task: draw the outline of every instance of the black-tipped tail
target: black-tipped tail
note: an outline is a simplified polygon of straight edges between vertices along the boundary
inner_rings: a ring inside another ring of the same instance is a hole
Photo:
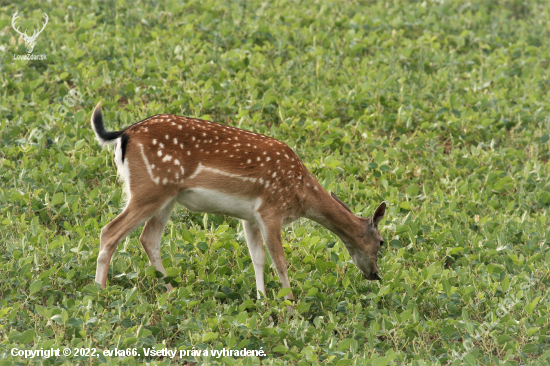
[[[101,102],[99,102],[94,109],[91,119],[91,123],[97,139],[101,145],[107,144],[112,142],[118,138],[123,134],[123,131],[106,131],[104,127],[103,119],[101,111]]]

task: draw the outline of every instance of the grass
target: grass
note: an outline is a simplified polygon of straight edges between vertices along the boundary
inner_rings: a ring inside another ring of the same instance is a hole
[[[519,0],[465,1],[369,1],[323,2],[286,0],[218,2],[208,0],[181,2],[36,2],[2,6],[0,18],[1,69],[0,130],[0,364],[100,364],[176,363],[176,358],[144,355],[144,349],[197,350],[264,350],[266,357],[181,357],[179,363],[210,365],[532,365],[549,363],[550,201],[549,137],[550,119],[550,63],[548,9],[545,1]],[[305,219],[285,228],[284,241],[297,312],[288,314],[274,267],[266,267],[267,299],[257,302],[253,269],[239,221],[227,217],[193,214],[179,208],[164,232],[161,258],[177,288],[169,300],[140,246],[137,231],[120,244],[112,262],[108,288],[101,290],[93,282],[101,228],[120,213],[124,204],[121,184],[117,181],[112,152],[98,147],[88,122],[92,108],[101,99],[107,128],[117,129],[159,112],[201,117],[276,137],[291,146],[327,190],[333,190],[358,214],[370,215],[382,199],[390,204],[380,230],[388,244],[378,262],[384,282],[365,282],[336,236]],[[14,61],[12,54],[26,54],[23,42],[11,27],[11,17],[18,9],[23,29],[37,27],[45,11],[50,20],[32,52],[48,56],[42,61]],[[38,350],[61,347],[96,348],[101,357],[76,356],[27,359],[10,355],[13,348]],[[103,356],[102,351],[138,348],[141,356]]]

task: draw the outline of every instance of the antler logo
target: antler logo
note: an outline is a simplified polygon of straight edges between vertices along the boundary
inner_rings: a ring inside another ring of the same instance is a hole
[[[42,29],[39,31],[34,30],[32,36],[28,36],[27,34],[27,30],[23,33],[19,31],[19,27],[16,27],[15,22],[18,17],[18,12],[17,12],[13,15],[12,20],[12,26],[16,32],[20,34],[23,38],[28,53],[31,54],[36,43],[36,40],[38,36],[44,29],[48,22],[48,17],[46,13],[44,13],[44,21]]]

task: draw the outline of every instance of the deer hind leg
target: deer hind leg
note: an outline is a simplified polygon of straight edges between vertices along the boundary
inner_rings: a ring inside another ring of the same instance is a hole
[[[281,236],[281,222],[275,219],[273,220],[267,220],[263,222],[263,225],[260,225],[262,234],[268,250],[276,269],[283,288],[290,288],[290,284],[287,272],[287,264]],[[285,298],[287,299],[294,300],[295,299],[291,291]],[[289,306],[289,310],[293,310],[293,308]]]
[[[149,259],[151,265],[155,266],[157,270],[164,274],[166,277],[166,273],[161,260],[160,251],[160,247],[162,234],[167,223],[176,201],[174,200],[160,210],[151,218],[147,221],[140,237],[141,244]],[[168,292],[172,291],[173,289],[172,285],[168,283],[166,286]]]
[[[261,231],[259,227],[249,221],[243,220],[243,224],[245,235],[254,268],[256,282],[257,294],[258,299],[261,299],[260,292],[265,295],[264,268],[265,258],[265,254]]]
[[[110,262],[113,254],[120,241],[142,224],[157,212],[166,206],[167,200],[162,200],[148,199],[145,203],[141,200],[135,199],[133,196],[124,211],[112,221],[103,228],[101,232],[100,243],[100,250],[98,256],[95,281],[100,284],[102,288],[105,288]]]

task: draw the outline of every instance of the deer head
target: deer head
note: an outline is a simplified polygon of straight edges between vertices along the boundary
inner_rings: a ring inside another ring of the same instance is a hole
[[[36,40],[38,36],[44,29],[48,22],[48,18],[47,14],[44,14],[44,21],[42,29],[39,31],[34,30],[32,36],[28,36],[27,33],[27,29],[23,34],[20,30],[19,32],[19,27],[16,27],[15,22],[18,17],[18,12],[17,12],[13,15],[12,20],[12,26],[16,32],[20,34],[22,36],[25,43],[25,46],[28,53],[32,53],[34,47],[36,43]]]

